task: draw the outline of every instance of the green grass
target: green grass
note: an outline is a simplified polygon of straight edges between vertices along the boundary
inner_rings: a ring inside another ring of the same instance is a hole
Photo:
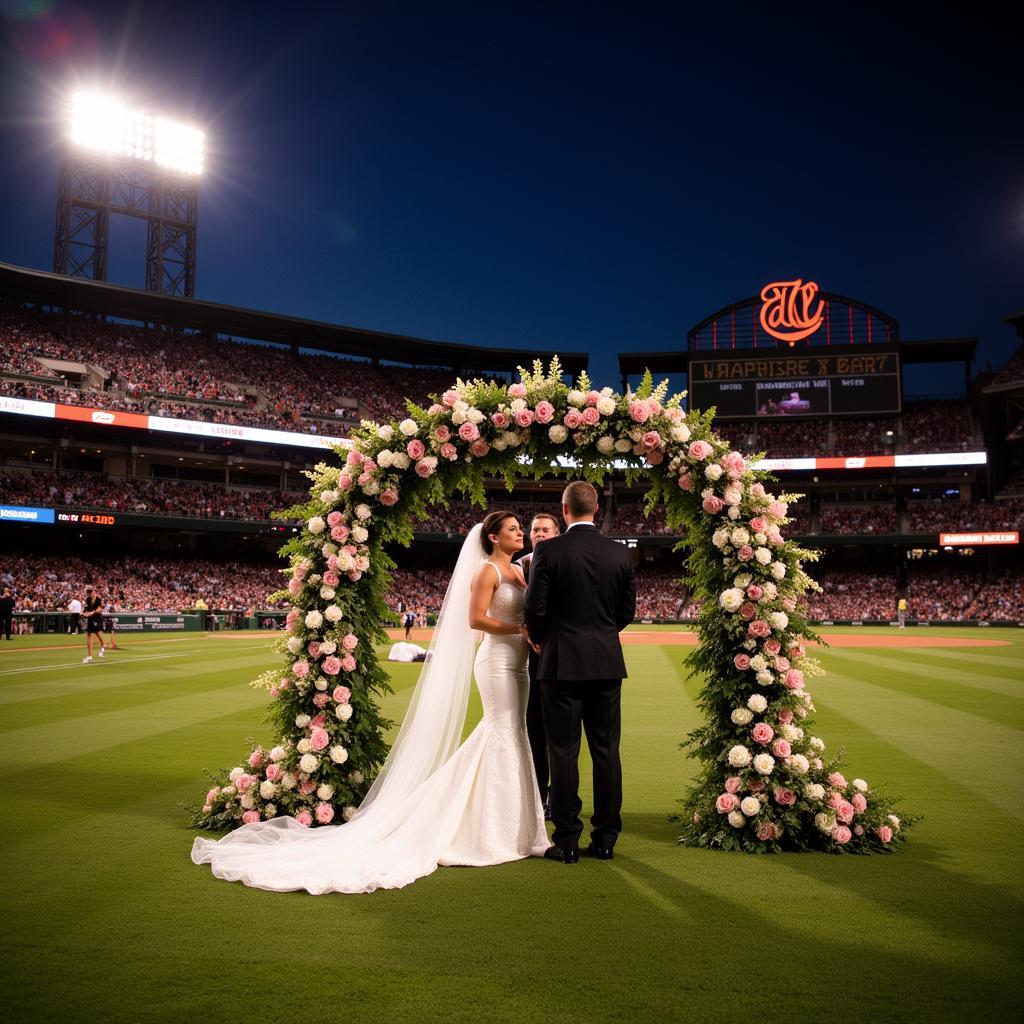
[[[187,858],[192,839],[181,806],[206,791],[202,768],[233,765],[250,737],[269,739],[262,721],[264,697],[246,683],[274,659],[266,635],[123,639],[124,650],[82,667],[80,646],[43,651],[61,638],[28,638],[0,647],[0,763],[5,767],[2,967],[4,1019],[15,1021],[511,1021],[522,1022],[658,1020],[1001,1021],[1021,1016],[1021,856],[1024,762],[1024,634],[1008,630],[932,629],[927,633],[1009,640],[1009,646],[974,649],[831,649],[822,655],[830,676],[813,682],[819,732],[831,748],[845,745],[852,772],[903,796],[905,809],[926,815],[906,849],[892,856],[745,856],[679,848],[667,817],[692,771],[677,743],[698,722],[693,702],[699,683],[684,676],[681,647],[628,647],[631,677],[624,692],[625,829],[611,864],[585,861],[573,869],[537,859],[488,869],[442,869],[404,890],[360,896],[273,894],[220,882]],[[401,718],[417,666],[396,666],[388,714]]]

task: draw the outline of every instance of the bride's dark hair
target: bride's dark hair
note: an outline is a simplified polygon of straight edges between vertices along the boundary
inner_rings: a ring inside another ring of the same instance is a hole
[[[483,521],[481,533],[481,544],[487,556],[493,553],[494,546],[490,535],[498,533],[506,519],[515,518],[514,513],[507,511],[495,511],[487,515]]]

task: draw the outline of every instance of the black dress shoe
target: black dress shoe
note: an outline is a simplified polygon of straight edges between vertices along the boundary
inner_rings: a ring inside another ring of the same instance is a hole
[[[552,845],[542,854],[545,858],[561,862],[565,864],[577,864],[579,861],[579,854],[577,850],[564,850],[558,846]]]
[[[613,860],[613,848],[600,847],[592,843],[587,848],[587,855],[600,860]]]

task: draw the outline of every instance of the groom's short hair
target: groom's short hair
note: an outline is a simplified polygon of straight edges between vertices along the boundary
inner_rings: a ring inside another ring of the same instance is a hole
[[[593,485],[586,481],[578,480],[568,484],[563,493],[562,498],[563,505],[567,506],[569,513],[575,518],[595,514],[598,508],[598,494]]]

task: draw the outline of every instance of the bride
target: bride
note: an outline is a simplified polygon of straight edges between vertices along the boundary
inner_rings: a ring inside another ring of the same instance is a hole
[[[216,877],[268,890],[353,893],[403,887],[443,865],[485,866],[543,854],[550,847],[524,723],[528,696],[527,648],[523,614],[526,582],[510,558],[523,547],[523,530],[511,512],[491,512],[465,539],[443,604],[434,637],[399,734],[384,765],[357,813],[348,824],[309,829],[287,816],[243,826],[218,841],[196,838],[191,855],[195,864],[210,864]],[[473,674],[484,705],[482,722],[459,747]],[[477,629],[485,633],[474,660]]]

